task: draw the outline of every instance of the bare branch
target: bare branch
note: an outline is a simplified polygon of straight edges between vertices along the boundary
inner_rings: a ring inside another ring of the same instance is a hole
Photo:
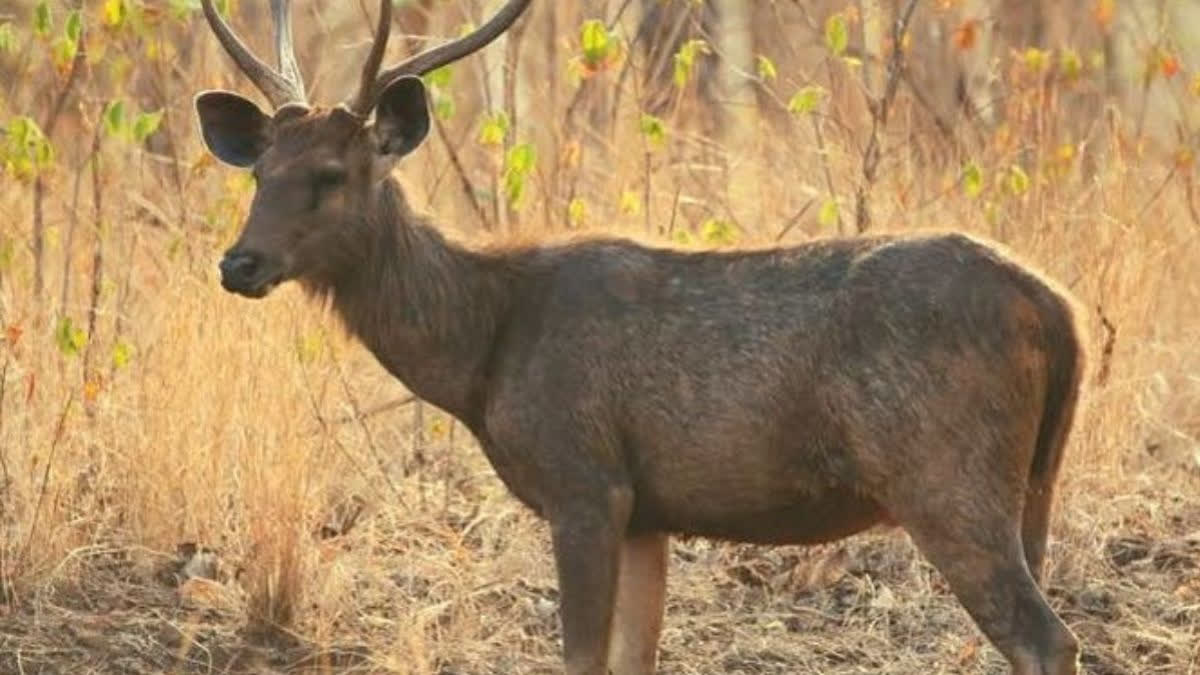
[[[856,198],[856,226],[859,233],[863,232],[870,227],[870,193],[878,175],[878,168],[882,153],[881,133],[886,127],[891,109],[905,68],[904,60],[903,41],[918,0],[909,0],[902,12],[893,25],[892,36],[892,51],[888,60],[884,92],[879,100],[867,100],[872,118],[872,127],[868,143],[863,153],[862,170],[863,181],[858,188]]]

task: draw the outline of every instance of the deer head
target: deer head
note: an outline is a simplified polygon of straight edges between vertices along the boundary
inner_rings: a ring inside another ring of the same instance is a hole
[[[380,71],[391,27],[392,0],[381,0],[378,24],[355,97],[330,108],[309,105],[292,46],[289,0],[271,0],[279,72],[255,57],[218,14],[210,0],[202,0],[204,15],[223,48],[274,107],[270,115],[239,93],[215,90],[203,91],[194,98],[201,134],[209,151],[223,162],[253,171],[256,187],[249,214],[239,238],[220,261],[223,288],[247,297],[263,297],[282,281],[311,279],[323,275],[327,249],[348,229],[367,221],[382,181],[387,180],[395,163],[420,145],[431,126],[426,91],[419,76],[477,51],[503,33],[524,11],[532,0],[511,0],[488,21],[464,37],[429,49]]]

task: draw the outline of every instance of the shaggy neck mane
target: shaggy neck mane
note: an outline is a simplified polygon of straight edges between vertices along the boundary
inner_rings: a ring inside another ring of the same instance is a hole
[[[398,182],[388,177],[375,192],[372,208],[357,222],[347,224],[339,241],[327,252],[329,265],[320,279],[307,282],[310,292],[327,296],[351,333],[358,337],[386,369],[403,382],[413,394],[468,421],[477,418],[486,377],[487,362],[503,316],[508,307],[512,270],[504,257],[461,248],[450,241],[409,208]]]

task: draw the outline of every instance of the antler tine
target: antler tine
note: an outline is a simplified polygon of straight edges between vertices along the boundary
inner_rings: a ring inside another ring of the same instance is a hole
[[[276,109],[286,103],[306,100],[303,93],[295,84],[257,58],[233,32],[221,17],[213,5],[212,0],[201,0],[203,12],[213,32],[229,55],[252,82],[268,99]]]
[[[493,17],[475,30],[465,36],[414,55],[380,73],[376,79],[373,89],[377,92],[396,78],[406,75],[423,75],[437,68],[462,58],[486,46],[509,28],[531,4],[531,0],[509,0]]]
[[[374,105],[375,94],[377,90],[376,83],[376,78],[381,66],[390,33],[392,16],[392,0],[381,0],[379,20],[373,41],[371,50],[363,67],[360,86],[358,93],[350,107],[353,112],[364,117],[368,115]]]
[[[277,59],[281,75],[292,83],[293,87],[299,95],[299,102],[305,102],[305,88],[302,74],[296,60],[292,32],[290,5],[290,0],[271,0],[272,12],[276,30],[276,47]]]

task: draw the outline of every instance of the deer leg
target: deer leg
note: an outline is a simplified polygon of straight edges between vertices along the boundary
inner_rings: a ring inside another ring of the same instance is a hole
[[[1037,583],[1041,584],[1047,540],[1053,491],[1047,484],[1031,484],[1026,496],[1022,525],[1022,540],[1025,557],[1031,575]]]
[[[979,628],[1008,660],[1015,675],[1077,675],[1079,647],[1075,636],[1048,605],[1026,563],[1020,534],[1019,509],[993,508],[998,502],[986,496],[1004,493],[971,486],[970,490],[953,493],[950,499],[927,499],[921,503],[912,493],[906,504],[896,503],[892,509],[921,551],[939,571]]]
[[[627,537],[621,545],[618,586],[613,631],[609,648],[609,667],[612,675],[652,675],[656,667],[658,643],[663,623],[668,559],[668,538],[666,534],[651,533]]]
[[[564,657],[567,675],[609,675],[607,660],[617,590],[620,548],[632,509],[633,494],[630,488],[614,488],[595,498],[576,493],[565,507],[555,509],[550,517],[552,545],[558,574]]]

